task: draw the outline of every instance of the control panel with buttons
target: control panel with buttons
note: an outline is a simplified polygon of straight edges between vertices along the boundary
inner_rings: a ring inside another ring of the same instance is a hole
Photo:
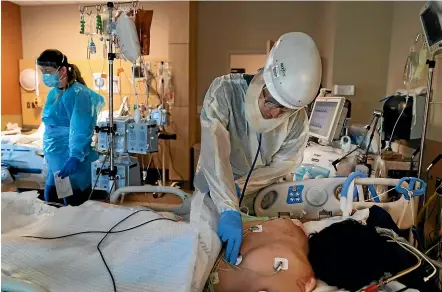
[[[299,204],[303,203],[303,198],[302,194],[304,187],[303,185],[293,185],[295,186],[291,186],[288,188],[287,201],[286,199],[287,204]]]

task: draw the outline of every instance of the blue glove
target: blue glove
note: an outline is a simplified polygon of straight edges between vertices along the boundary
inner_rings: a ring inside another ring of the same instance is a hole
[[[221,217],[218,226],[218,235],[222,243],[227,242],[227,246],[225,256],[226,260],[230,263],[234,265],[236,264],[240,249],[242,241],[242,235],[243,231],[241,217],[239,211],[229,210],[221,213]]]
[[[78,167],[80,163],[80,160],[76,158],[72,157],[70,157],[63,167],[59,173],[59,177],[63,179],[66,177],[68,177],[76,172]]]

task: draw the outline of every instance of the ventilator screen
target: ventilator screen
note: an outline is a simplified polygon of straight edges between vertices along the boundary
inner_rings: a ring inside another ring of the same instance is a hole
[[[317,101],[313,110],[310,122],[310,132],[320,136],[327,137],[330,131],[333,127],[333,122],[337,113],[338,103],[336,102],[321,102]]]
[[[442,31],[441,20],[438,14],[430,8],[427,9],[427,10],[422,13],[421,17],[428,43],[430,47],[439,42],[442,41]]]

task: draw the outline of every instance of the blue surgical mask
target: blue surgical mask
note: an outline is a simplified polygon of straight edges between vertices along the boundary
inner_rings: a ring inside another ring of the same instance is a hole
[[[60,77],[55,73],[52,74],[48,73],[44,73],[42,74],[43,78],[43,83],[48,87],[55,87],[59,84],[60,80]]]

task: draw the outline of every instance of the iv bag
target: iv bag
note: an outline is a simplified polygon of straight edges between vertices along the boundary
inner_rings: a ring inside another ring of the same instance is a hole
[[[407,57],[405,65],[403,78],[404,84],[407,90],[411,90],[419,87],[420,83],[424,78],[424,74],[426,66],[426,62],[428,53],[427,48],[425,41],[422,45],[420,50],[416,52],[416,44],[420,37],[419,33],[414,43],[410,48],[409,53]]]
[[[424,43],[419,53],[418,65],[415,71],[414,77],[416,80],[420,80],[424,79],[424,75],[426,67],[426,63],[428,56],[428,50],[426,45]]]
[[[403,78],[406,89],[409,90],[415,87],[416,86],[415,73],[419,63],[419,53],[415,52],[414,48],[415,47],[411,48],[407,58],[404,70],[404,74]]]
[[[140,46],[138,38],[134,21],[125,13],[122,13],[117,20],[116,31],[122,53],[126,59],[134,64],[140,55]]]

